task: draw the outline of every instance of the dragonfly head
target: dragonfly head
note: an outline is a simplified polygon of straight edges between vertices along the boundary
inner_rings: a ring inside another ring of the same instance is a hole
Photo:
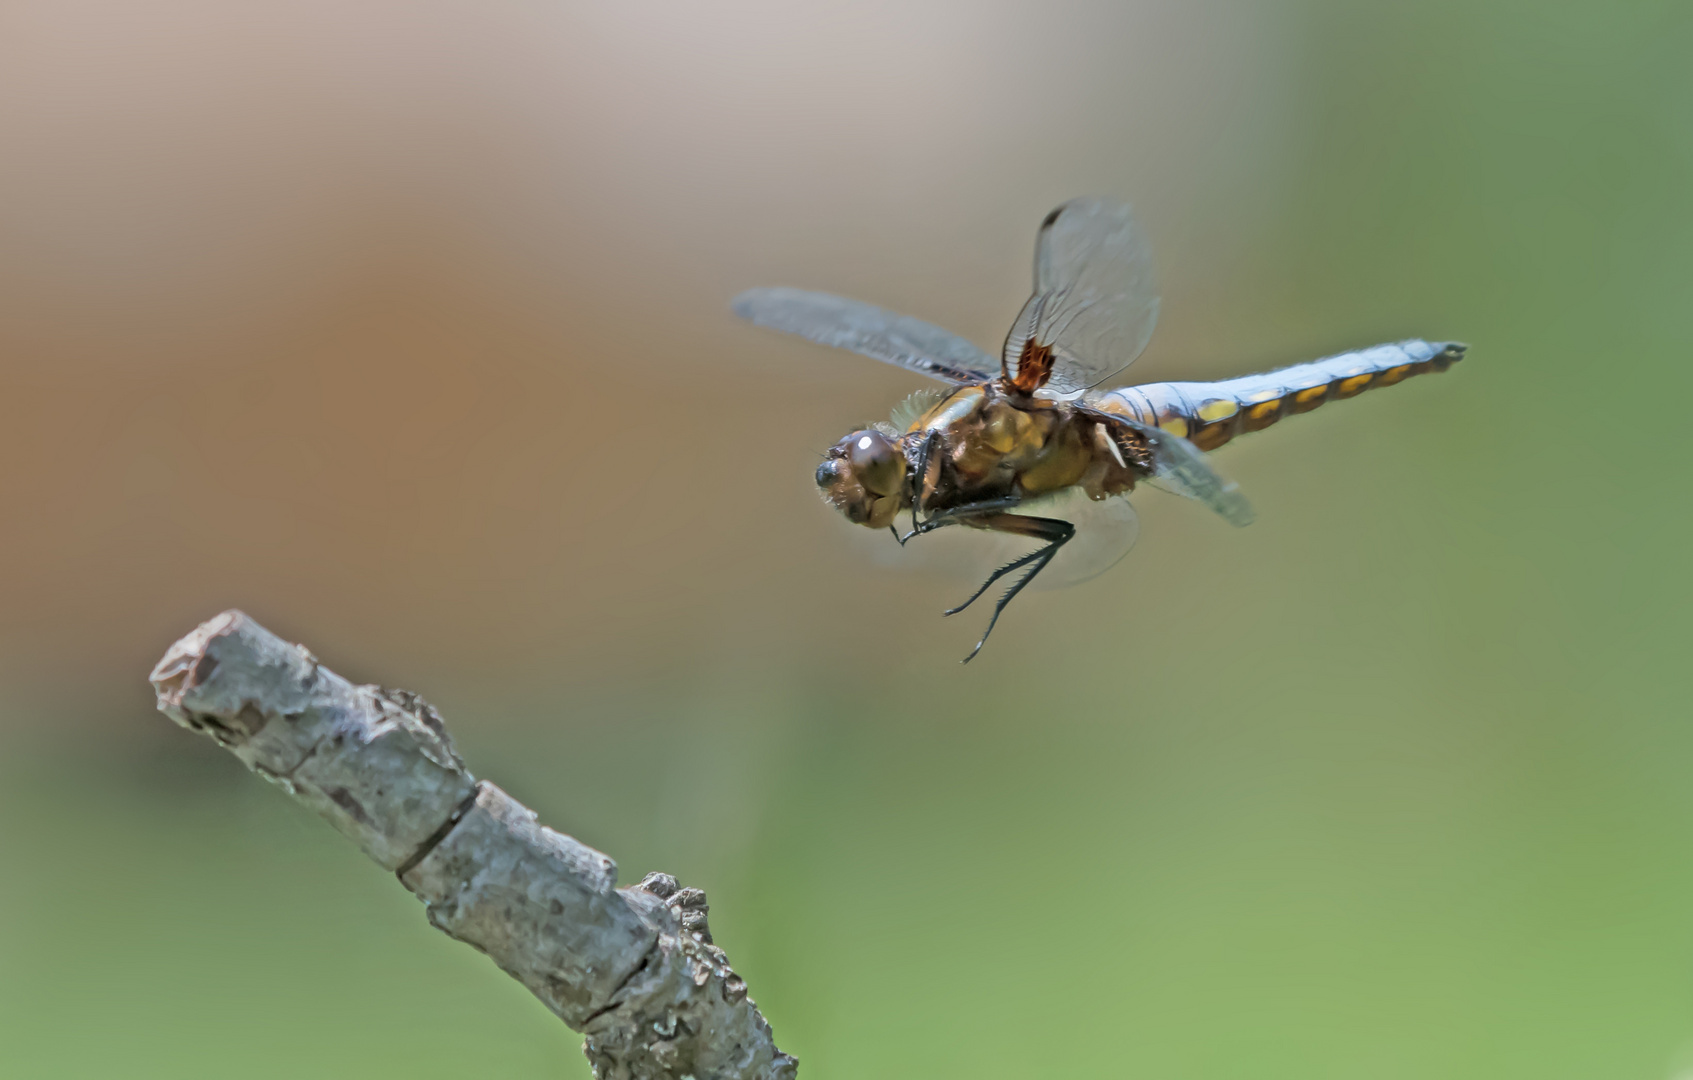
[[[889,527],[906,502],[906,458],[894,442],[876,429],[863,429],[852,433],[831,448],[816,472],[816,481],[826,502],[838,509],[852,522],[876,529]]]

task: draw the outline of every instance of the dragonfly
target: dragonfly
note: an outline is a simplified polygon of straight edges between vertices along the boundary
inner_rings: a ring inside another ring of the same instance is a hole
[[[1089,523],[1105,522],[1071,577],[1080,579],[1121,559],[1139,531],[1127,496],[1142,481],[1197,501],[1237,527],[1251,523],[1254,511],[1242,492],[1213,468],[1205,453],[1292,416],[1418,375],[1446,370],[1466,354],[1464,343],[1403,340],[1256,374],[1211,382],[1162,382],[1103,389],[1139,356],[1152,336],[1159,308],[1150,244],[1126,203],[1080,197],[1047,214],[1037,232],[1033,292],[1013,322],[997,361],[970,341],[922,320],[834,294],[783,287],[753,288],[733,299],[733,311],[750,322],[905,368],[944,384],[912,395],[895,408],[889,419],[852,431],[829,449],[814,476],[825,501],[857,526],[890,530],[900,544],[954,525],[1009,536],[1029,550],[1000,564],[967,599],[944,614],[962,613],[1002,580],[1008,582],[965,664],[977,656],[1009,603],[1055,561]],[[902,532],[895,521],[909,513],[910,528]]]

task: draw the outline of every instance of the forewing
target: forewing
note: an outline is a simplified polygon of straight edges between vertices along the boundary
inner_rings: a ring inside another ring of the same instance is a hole
[[[1044,386],[1060,394],[1070,394],[1095,386],[1127,367],[1143,351],[1152,334],[1159,309],[1150,246],[1125,203],[1087,198],[1069,201],[1052,212],[1042,224],[1037,241],[1034,292],[1017,319],[1005,344],[1002,363],[1005,376],[1018,386],[1035,381],[1031,371],[1020,382],[1018,373],[1032,364],[1052,367]]]
[[[758,325],[796,334],[815,342],[849,350],[950,383],[975,383],[992,379],[994,363],[991,357],[972,343],[930,323],[854,300],[825,293],[782,287],[752,288],[734,298],[734,313]]]

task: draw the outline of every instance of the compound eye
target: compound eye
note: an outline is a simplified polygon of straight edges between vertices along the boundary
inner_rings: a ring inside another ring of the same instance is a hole
[[[852,437],[849,454],[852,463],[856,469],[874,468],[892,460],[894,451],[891,443],[881,433],[871,430],[865,430]]]
[[[895,494],[900,488],[903,477],[903,459],[889,440],[876,430],[864,430],[850,437],[848,456],[854,471],[866,488],[883,496]]]

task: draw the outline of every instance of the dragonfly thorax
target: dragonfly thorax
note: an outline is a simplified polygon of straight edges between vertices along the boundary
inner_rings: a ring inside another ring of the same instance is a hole
[[[990,500],[1006,505],[1078,486],[1095,500],[1127,492],[1148,470],[1144,448],[1124,444],[1127,433],[1113,429],[1107,419],[1065,403],[1008,393],[995,382],[960,387],[920,415],[903,434],[869,428],[852,432],[831,448],[817,470],[815,479],[826,501],[854,523],[877,529],[887,528],[900,512],[911,509],[919,491],[923,510],[937,512]]]
[[[935,405],[912,425],[907,439],[934,438],[943,449],[949,475],[938,485],[953,491],[937,493],[964,502],[990,498],[1031,498],[1081,485],[1096,500],[1128,491],[1145,471],[1137,449],[1125,454],[1121,441],[1128,433],[1114,431],[1108,420],[1072,404],[1027,396],[994,380],[985,384],[961,388]]]

